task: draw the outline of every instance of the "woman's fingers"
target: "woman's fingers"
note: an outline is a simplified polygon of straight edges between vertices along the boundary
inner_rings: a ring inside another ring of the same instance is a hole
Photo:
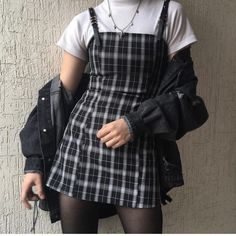
[[[110,132],[106,134],[106,135],[101,138],[100,137],[101,142],[106,143],[112,139],[117,136],[117,133],[113,132],[110,131]]]
[[[124,119],[122,118],[117,120],[116,120],[106,124],[97,132],[97,137],[101,139],[101,142],[105,143],[107,147],[110,147],[115,148],[120,146],[128,142],[130,139],[131,138],[129,130],[127,125]]]
[[[35,182],[36,188],[36,192],[39,198],[41,199],[45,199],[45,196],[43,187],[41,178],[37,178]]]
[[[115,136],[115,137],[105,143],[107,147],[113,147],[116,143],[120,142],[120,137],[119,136]]]
[[[23,183],[25,182],[23,182],[21,194],[21,201],[25,207],[26,208],[31,209],[32,207],[30,203],[27,201],[29,201],[28,196],[28,194],[30,190],[31,189],[27,188],[27,186]]]
[[[30,190],[27,195],[27,197],[28,201],[32,201],[39,200],[39,198],[37,194],[36,194],[31,190]]]
[[[125,144],[126,143],[120,141],[116,143],[112,146],[113,150],[115,148],[117,148]]]
[[[101,138],[108,134],[109,133],[111,128],[109,124],[108,126],[109,122],[108,124],[103,124],[102,128],[98,130],[98,132],[96,134],[97,138]]]
[[[21,201],[26,208],[31,209],[32,207],[29,201],[33,201],[41,199],[44,199],[45,197],[44,190],[43,192],[42,178],[41,174],[37,173],[27,173],[25,176],[22,186],[21,194],[20,199],[21,197]],[[36,189],[36,193],[33,192],[33,187],[34,185]]]

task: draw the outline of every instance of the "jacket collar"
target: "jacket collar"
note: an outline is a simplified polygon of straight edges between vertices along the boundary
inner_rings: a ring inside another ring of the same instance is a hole
[[[55,92],[60,92],[61,86],[62,88],[62,83],[60,79],[60,74],[58,74],[54,77],[53,78],[51,82],[50,93],[51,94]]]

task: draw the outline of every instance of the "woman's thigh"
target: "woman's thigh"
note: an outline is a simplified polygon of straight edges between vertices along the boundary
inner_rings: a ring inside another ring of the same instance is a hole
[[[161,204],[157,206],[152,208],[133,208],[121,206],[116,206],[118,215],[120,219],[125,233],[162,233],[163,218],[162,213]]]
[[[97,233],[98,229],[98,223],[99,219],[98,215],[99,207],[99,203],[91,201],[81,200],[83,199],[77,199],[66,195],[62,193],[61,192],[59,198],[60,208],[61,222],[62,232],[65,233]]]

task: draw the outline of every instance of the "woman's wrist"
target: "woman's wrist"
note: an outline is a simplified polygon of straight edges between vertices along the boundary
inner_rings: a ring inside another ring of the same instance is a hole
[[[124,119],[127,124],[129,130],[130,136],[130,140],[128,141],[132,142],[134,139],[134,134],[133,129],[129,121],[125,115],[124,116],[120,117]]]
[[[25,173],[23,174],[32,173],[38,173],[42,175],[43,175],[43,172],[38,170],[27,170],[23,172]]]
[[[133,111],[123,116],[129,126],[132,133],[133,139],[135,139],[144,133],[145,133],[146,129],[145,131],[146,128],[143,121],[139,111]]]

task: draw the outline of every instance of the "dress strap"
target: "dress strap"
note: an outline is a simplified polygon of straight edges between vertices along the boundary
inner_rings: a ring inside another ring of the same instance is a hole
[[[89,10],[90,18],[91,23],[94,31],[94,34],[95,40],[98,46],[101,46],[101,40],[99,36],[98,26],[97,23],[97,19],[96,14],[94,8],[91,7],[87,10]]]
[[[161,14],[159,20],[159,27],[157,35],[158,40],[160,40],[162,38],[165,26],[167,21],[168,15],[168,8],[170,0],[165,0],[163,4],[163,6]]]

